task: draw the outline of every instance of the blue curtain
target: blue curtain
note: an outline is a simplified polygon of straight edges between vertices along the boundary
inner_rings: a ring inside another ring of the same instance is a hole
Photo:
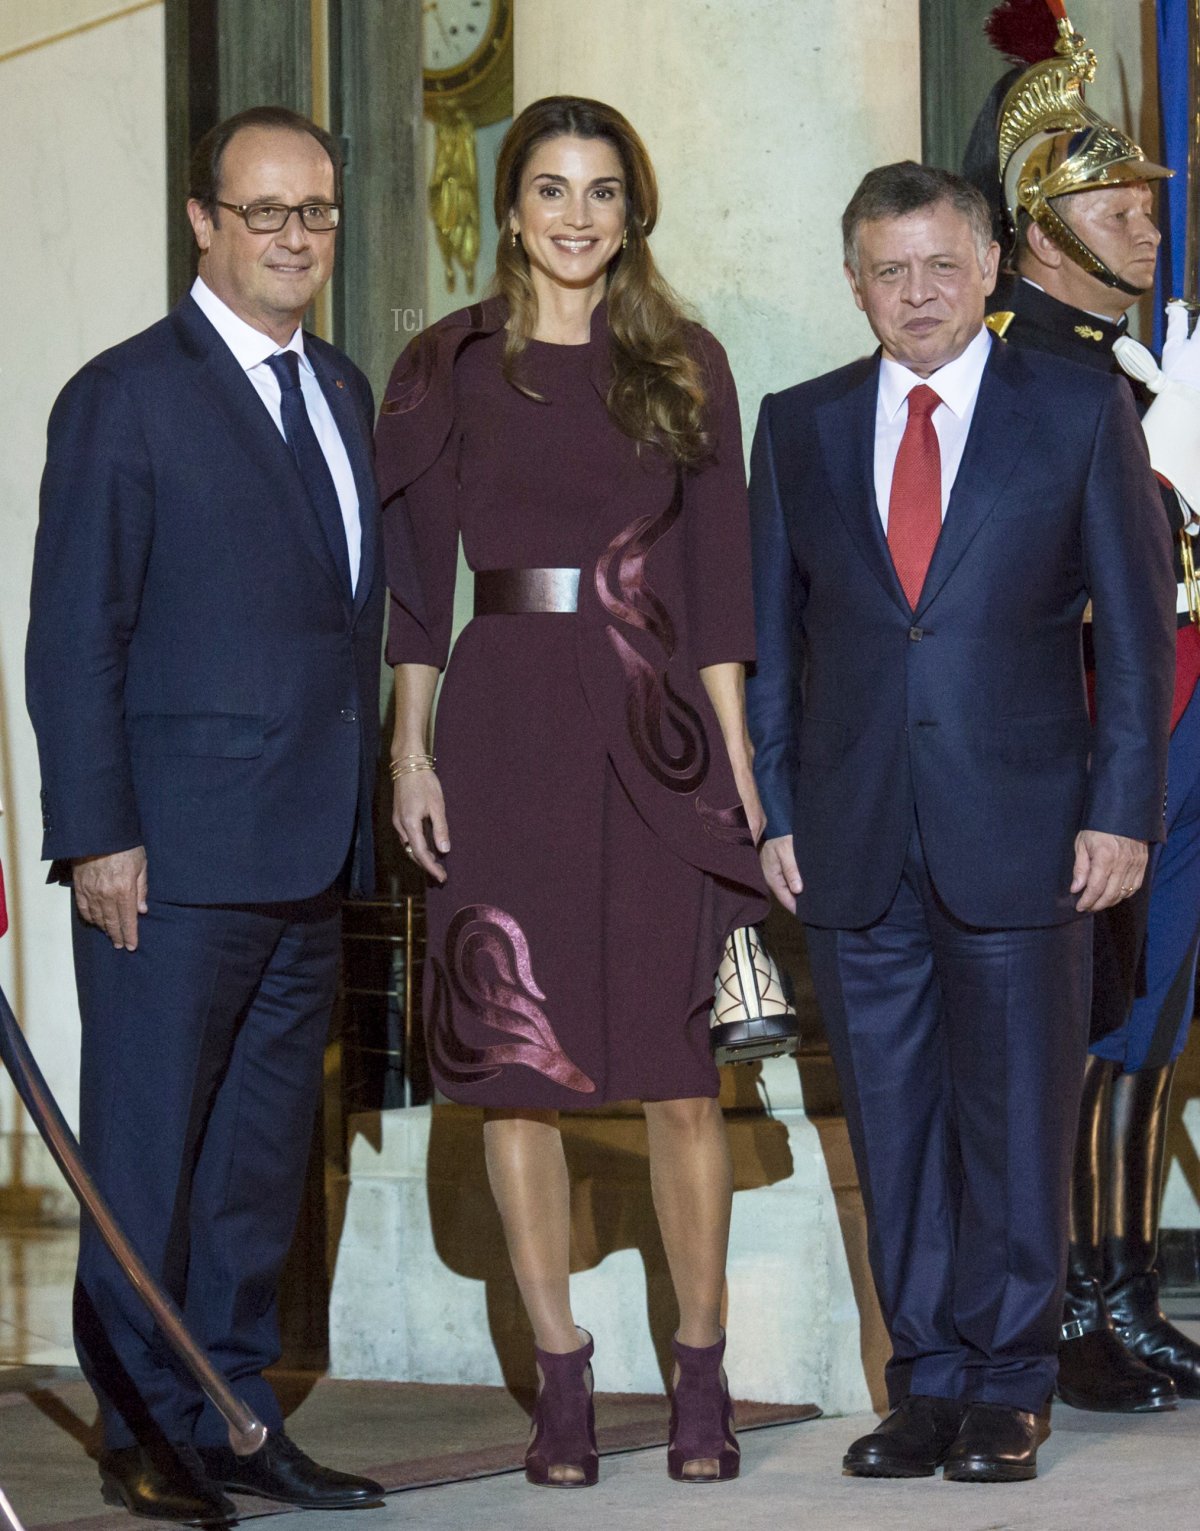
[[[1160,225],[1164,236],[1156,285],[1155,350],[1161,351],[1164,325],[1163,307],[1169,297],[1183,295],[1184,285],[1188,142],[1191,129],[1188,119],[1189,0],[1157,0],[1158,63],[1163,162],[1177,173],[1173,179],[1160,183]]]

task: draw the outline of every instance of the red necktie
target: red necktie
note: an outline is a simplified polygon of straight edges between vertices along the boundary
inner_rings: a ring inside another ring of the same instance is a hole
[[[941,527],[941,462],[938,438],[931,416],[942,401],[934,390],[922,383],[909,392],[907,422],[895,463],[890,497],[887,539],[896,571],[910,606],[916,608]]]

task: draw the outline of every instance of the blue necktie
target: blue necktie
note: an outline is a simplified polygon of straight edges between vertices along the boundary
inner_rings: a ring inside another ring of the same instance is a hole
[[[289,350],[266,358],[281,388],[281,415],[285,438],[295,460],[306,491],[316,513],[348,594],[352,588],[345,525],[333,477],[312,425],[301,389],[298,354]]]

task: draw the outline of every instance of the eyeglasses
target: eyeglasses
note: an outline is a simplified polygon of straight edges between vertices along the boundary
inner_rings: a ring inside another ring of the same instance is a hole
[[[311,202],[294,206],[266,203],[237,205],[217,200],[216,205],[240,215],[251,232],[275,233],[283,230],[293,213],[299,214],[303,227],[309,232],[329,232],[339,225],[341,209],[337,203]]]

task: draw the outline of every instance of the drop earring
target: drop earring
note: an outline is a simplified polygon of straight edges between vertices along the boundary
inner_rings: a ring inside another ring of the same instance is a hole
[[[621,249],[624,250],[628,247],[628,226],[624,230],[621,245]]]
[[[518,240],[518,231],[514,228],[510,229],[511,239],[511,244],[514,249],[517,246]]]

